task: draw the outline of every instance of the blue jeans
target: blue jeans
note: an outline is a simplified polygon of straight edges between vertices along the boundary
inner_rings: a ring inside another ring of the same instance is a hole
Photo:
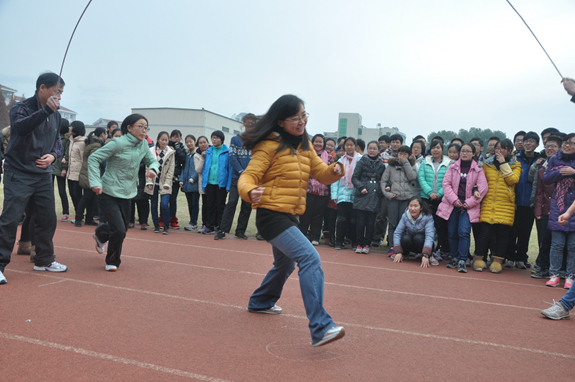
[[[571,287],[567,293],[561,298],[559,302],[568,310],[572,310],[574,308],[575,304],[575,287]]]
[[[468,213],[466,210],[462,210],[458,208],[454,208],[448,220],[448,234],[450,249],[452,257],[463,261],[467,260],[469,254],[471,225]]]
[[[261,310],[273,307],[281,295],[283,287],[288,278],[295,268],[296,262],[300,268],[298,273],[301,291],[312,337],[312,343],[316,343],[322,339],[326,331],[336,326],[331,317],[325,310],[323,306],[324,278],[320,257],[317,251],[296,226],[292,226],[273,239],[269,241],[272,246],[274,261],[272,269],[268,272],[259,288],[254,291],[250,298],[248,308],[250,310]]]
[[[552,275],[559,275],[563,259],[563,248],[565,247],[565,243],[567,240],[567,250],[568,250],[566,271],[567,275],[575,274],[575,232],[552,231],[552,237],[550,253],[550,268],[549,270]]]
[[[160,207],[164,222],[166,227],[169,227],[170,223],[170,212],[169,203],[171,194],[167,194],[163,195],[160,195]],[[154,184],[154,192],[151,198],[151,213],[154,225],[159,225],[158,208],[158,200],[159,190],[160,186]]]

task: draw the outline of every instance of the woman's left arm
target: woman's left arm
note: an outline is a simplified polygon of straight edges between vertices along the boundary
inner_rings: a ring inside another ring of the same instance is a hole
[[[518,183],[519,182],[522,170],[521,164],[518,161],[512,168],[509,163],[505,163],[501,164],[500,168],[504,177],[506,184],[510,186]]]
[[[325,164],[317,154],[311,148],[309,157],[310,159],[310,176],[312,177],[322,184],[329,185],[336,182],[338,180],[345,174],[345,170],[342,162],[337,162],[329,166]],[[336,174],[335,170],[335,166],[340,166],[341,174]]]
[[[468,208],[472,208],[480,204],[483,199],[487,193],[488,189],[488,183],[484,171],[480,168],[477,174],[477,179],[473,182],[477,187],[477,189],[480,195],[479,199],[475,198],[472,191],[470,196],[465,200],[465,204]]]

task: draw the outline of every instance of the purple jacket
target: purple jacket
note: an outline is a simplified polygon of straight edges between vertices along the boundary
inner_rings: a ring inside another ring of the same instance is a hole
[[[553,192],[553,195],[550,206],[550,211],[548,229],[554,231],[565,231],[563,232],[575,231],[575,216],[571,216],[567,225],[563,226],[558,223],[558,217],[565,212],[575,201],[575,186],[568,190],[565,196],[565,208],[563,211],[559,211],[556,198],[556,188]],[[560,166],[567,166],[575,168],[575,154],[566,155],[560,149],[557,154],[551,158],[543,175],[543,183],[547,185],[555,184],[564,178],[564,176],[560,174],[560,169],[555,169]]]
[[[482,168],[473,160],[467,176],[465,204],[468,206],[468,213],[471,224],[479,222],[480,214],[480,204],[487,192],[488,188],[488,184]],[[437,215],[443,219],[448,220],[454,208],[454,204],[458,199],[458,192],[461,175],[460,171],[461,165],[460,159],[449,166],[443,179],[443,191],[444,195],[437,211]],[[473,189],[476,185],[480,194],[480,199],[476,199],[473,195]]]

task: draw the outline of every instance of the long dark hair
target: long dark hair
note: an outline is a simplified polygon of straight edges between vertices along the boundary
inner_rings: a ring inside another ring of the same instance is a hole
[[[94,131],[90,132],[86,139],[84,141],[86,145],[89,145],[91,140],[94,136],[99,139],[100,135],[101,135],[107,132],[105,128],[101,127],[97,127]]]
[[[267,139],[272,132],[276,132],[280,134],[279,140],[281,144],[276,151],[276,153],[281,151],[287,147],[291,147],[285,136],[284,129],[279,126],[278,122],[296,115],[304,104],[303,100],[294,95],[283,95],[272,104],[267,113],[259,118],[255,127],[241,134],[240,138],[242,139],[243,145],[247,150],[251,150],[260,142]],[[304,150],[310,150],[310,138],[305,128],[302,138],[301,148]]]
[[[164,135],[168,136],[168,140],[170,137],[167,131],[160,131],[157,137],[156,144],[156,148],[159,148],[159,139]]]
[[[122,135],[125,135],[129,133],[128,128],[128,126],[131,126],[138,121],[138,120],[143,119],[148,123],[149,123],[147,119],[147,118],[140,114],[131,114],[124,119],[121,125],[121,129]]]
[[[421,213],[423,214],[432,215],[433,213],[431,208],[421,197],[415,196],[408,200],[408,207],[411,202],[412,201],[417,200],[421,207]]]

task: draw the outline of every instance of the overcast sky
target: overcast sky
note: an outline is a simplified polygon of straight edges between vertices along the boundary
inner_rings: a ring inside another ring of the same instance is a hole
[[[361,113],[365,127],[396,126],[409,137],[442,129],[455,130],[473,127],[502,130],[510,136],[519,129],[541,131],[544,127],[554,126],[565,132],[574,132],[575,106],[562,88],[559,75],[521,20],[504,0],[356,0],[302,1],[217,1],[174,0],[154,1],[118,0],[93,0],[79,26],[71,45],[62,75],[67,83],[61,105],[78,112],[78,118],[89,125],[99,118],[122,119],[130,113],[132,107],[163,107],[202,108],[227,116],[242,112],[265,113],[274,100],[286,93],[296,94],[304,100],[310,116],[307,129],[312,133],[337,130],[339,112]],[[68,39],[88,0],[0,0],[0,24],[1,48],[0,83],[28,96],[33,95],[36,77],[45,70],[59,72]],[[529,24],[564,76],[575,77],[575,47],[574,40],[575,1],[570,0],[512,0],[513,4]]]

